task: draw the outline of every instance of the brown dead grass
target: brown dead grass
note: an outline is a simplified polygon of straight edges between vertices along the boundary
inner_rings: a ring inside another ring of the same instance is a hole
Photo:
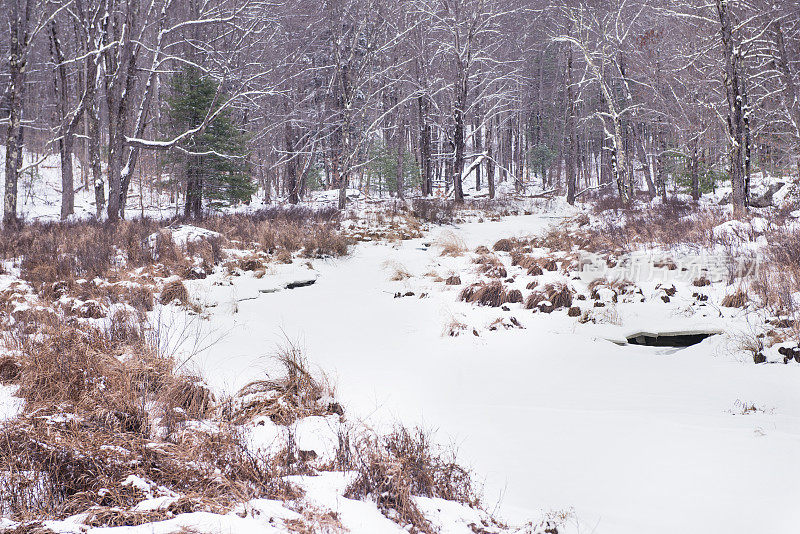
[[[487,283],[479,283],[468,286],[463,289],[460,295],[460,299],[466,302],[473,303],[484,306],[498,307],[508,302],[508,295],[504,285],[498,281]]]
[[[380,437],[370,434],[361,437],[355,445],[356,452],[349,455],[355,461],[352,467],[358,474],[357,478],[348,488],[345,495],[350,498],[372,498],[387,516],[417,532],[434,532],[433,528],[415,504],[413,497],[417,496],[446,499],[475,507],[479,506],[480,499],[469,471],[458,464],[455,451],[434,446],[430,434],[421,429],[410,430],[399,425],[388,436]]]
[[[457,257],[465,254],[468,250],[463,240],[453,232],[445,229],[436,239],[435,244],[441,248],[441,255]]]
[[[739,288],[735,293],[727,295],[722,299],[721,306],[723,307],[738,308],[742,308],[746,306],[750,300],[747,294],[747,292]]]
[[[481,254],[472,261],[479,266],[478,271],[491,278],[506,278],[508,275],[504,265],[496,255],[492,254]]]
[[[186,305],[189,301],[189,295],[185,286],[181,280],[173,280],[165,285],[162,290],[159,297],[159,302],[163,305],[171,304],[171,303],[176,302],[182,305]]]
[[[311,372],[308,362],[298,347],[289,343],[274,356],[283,369],[283,375],[277,378],[268,378],[252,382],[243,387],[237,395],[238,404],[233,415],[234,420],[241,423],[251,420],[255,417],[264,416],[268,417],[277,424],[288,425],[301,418],[318,415],[343,414],[341,406],[331,400],[334,396],[333,388],[324,376],[317,377]]]

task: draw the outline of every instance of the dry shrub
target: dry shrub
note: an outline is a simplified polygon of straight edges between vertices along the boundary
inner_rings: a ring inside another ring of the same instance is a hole
[[[723,299],[721,305],[723,307],[738,308],[742,308],[746,306],[749,302],[749,298],[746,291],[741,289],[737,289],[735,293],[727,295]]]
[[[412,532],[432,532],[433,528],[415,504],[413,496],[445,499],[476,507],[480,506],[480,499],[469,471],[458,464],[454,450],[444,450],[432,444],[430,435],[421,429],[410,430],[400,425],[391,433],[385,437],[365,436],[357,443],[355,454],[350,455],[355,464],[351,467],[359,474],[354,482],[346,489],[345,497],[359,499],[372,498],[385,515],[403,525],[409,526]]]
[[[125,296],[121,301],[125,302],[138,310],[148,311],[152,311],[154,307],[154,297],[152,287],[138,284],[127,289]]]
[[[182,305],[186,305],[189,301],[189,296],[188,291],[181,280],[173,280],[165,285],[162,290],[159,297],[159,302],[163,305],[167,305],[176,301]]]
[[[456,210],[456,205],[454,201],[431,199],[416,198],[412,200],[412,214],[417,218],[431,223],[440,224],[448,224],[453,222]]]
[[[237,394],[238,404],[233,415],[235,421],[244,422],[258,416],[267,416],[276,424],[288,425],[301,418],[316,415],[343,414],[341,406],[333,401],[333,390],[324,376],[318,379],[310,372],[308,362],[300,349],[293,345],[289,344],[278,352],[275,358],[283,367],[284,375],[278,378],[254,381],[244,386]]]
[[[293,257],[291,252],[284,248],[280,248],[277,252],[274,257],[276,262],[283,264],[291,264],[293,261]]]
[[[251,257],[244,258],[239,261],[239,268],[244,271],[255,271],[263,268],[263,264],[260,258],[256,256],[249,256]]]
[[[447,256],[451,256],[455,257],[463,255],[468,250],[463,240],[452,231],[446,230],[441,233],[434,243],[442,248],[441,254]]]
[[[109,278],[119,275],[121,271],[148,266],[165,272],[164,276],[177,273],[193,277],[197,270],[195,259],[201,262],[200,271],[207,275],[224,257],[223,245],[229,241],[245,248],[260,248],[271,253],[280,248],[293,252],[302,249],[306,256],[339,256],[347,253],[348,242],[339,231],[337,211],[291,207],[287,208],[272,208],[248,214],[220,215],[191,223],[220,233],[223,237],[209,237],[187,243],[183,249],[174,243],[169,227],[181,219],[163,220],[139,219],[114,223],[91,221],[48,223],[35,223],[0,230],[0,260],[21,260],[22,278],[30,282],[40,295],[53,300],[62,296],[52,292],[54,283],[62,283],[71,290],[73,281],[79,278]],[[154,233],[156,237],[152,247],[147,239]]]
[[[703,287],[711,285],[711,281],[704,275],[692,281],[692,285],[696,287]]]
[[[342,256],[347,254],[349,245],[349,240],[342,234],[333,225],[329,224],[319,225],[311,225],[306,231],[302,243],[303,250],[302,253],[304,257],[322,258],[330,256]]]
[[[287,246],[293,250],[298,250],[302,247],[303,230],[315,226],[328,226],[333,230],[338,228],[341,214],[334,208],[313,209],[299,206],[287,206],[285,207],[272,207],[245,214],[220,215],[204,219],[202,226],[221,234],[227,238],[245,244],[257,243],[264,250],[271,252],[280,245]]]
[[[461,285],[462,282],[460,277],[458,275],[454,275],[449,277],[445,280],[446,285]]]
[[[498,281],[487,283],[480,283],[471,285],[464,288],[460,295],[460,300],[485,306],[498,307],[509,301],[504,285]]]

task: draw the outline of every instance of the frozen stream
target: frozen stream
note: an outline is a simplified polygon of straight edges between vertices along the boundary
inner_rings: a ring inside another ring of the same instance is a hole
[[[433,291],[428,298],[392,298],[397,290],[414,287],[414,280],[391,282],[384,262],[399,262],[418,280],[441,260],[438,249],[421,250],[426,239],[403,242],[398,249],[384,243],[358,245],[349,258],[316,263],[320,278],[314,285],[239,301],[237,314],[217,308],[210,322],[219,340],[192,360],[216,389],[234,391],[270,365],[266,357],[287,338],[304,346],[309,359],[337,382],[337,393],[351,418],[360,417],[374,424],[395,420],[437,429],[439,440],[457,443],[463,460],[486,478],[486,501],[490,506],[503,494],[499,512],[514,523],[544,511],[574,509],[573,532],[606,534],[799,532],[800,521],[800,366],[755,365],[726,356],[721,335],[680,351],[638,346],[622,347],[574,330],[572,319],[513,310],[526,328],[452,337],[442,336],[443,326],[467,306],[456,301],[456,289]],[[538,232],[554,219],[528,216],[507,218],[498,223],[466,224],[455,229],[471,249],[503,237]],[[732,415],[737,400],[767,408],[767,413]],[[468,313],[485,315],[487,325],[499,311],[479,309]]]

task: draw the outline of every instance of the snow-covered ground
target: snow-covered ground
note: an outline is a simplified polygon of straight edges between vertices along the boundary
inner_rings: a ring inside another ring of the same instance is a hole
[[[198,321],[206,335],[194,338],[191,361],[217,390],[231,392],[270,369],[269,355],[286,342],[301,344],[311,361],[335,379],[338,397],[351,415],[378,427],[398,420],[438,430],[437,438],[457,444],[463,459],[485,478],[487,504],[497,501],[500,515],[515,523],[550,512],[571,514],[570,531],[621,534],[692,532],[795,532],[800,522],[800,464],[795,453],[800,442],[800,365],[754,365],[735,349],[735,334],[712,337],[684,350],[614,344],[606,339],[616,326],[582,325],[564,313],[534,314],[513,303],[509,312],[457,302],[460,286],[451,287],[432,280],[432,270],[444,277],[459,273],[468,280],[473,267],[463,259],[443,257],[435,243],[440,233],[453,232],[470,250],[505,237],[535,234],[560,221],[560,214],[507,217],[500,222],[471,222],[449,229],[435,228],[423,238],[392,244],[381,242],[358,244],[349,257],[288,268],[314,274],[315,284],[290,290],[259,292],[260,286],[274,286],[271,275],[258,280],[249,273],[234,278],[232,285],[214,285],[215,276],[186,283],[197,299],[216,305],[206,308],[210,320]],[[679,293],[670,306],[619,305],[619,313],[625,329],[656,323],[666,328],[700,320],[731,330],[746,327],[745,317],[722,320],[702,311],[687,319],[690,298]],[[447,336],[442,333],[454,319],[474,327],[478,335]],[[525,327],[490,331],[485,328],[497,318],[514,316]],[[400,281],[389,280],[398,269],[412,276]],[[742,415],[744,404],[758,406],[762,410]],[[415,296],[394,298],[411,290]]]
[[[231,278],[220,269],[206,279],[184,282],[203,311],[200,317],[175,306],[157,307],[153,319],[163,327],[164,341],[188,357],[187,367],[197,369],[217,392],[231,393],[273,369],[272,353],[289,342],[303,346],[310,361],[331,377],[350,420],[361,418],[372,427],[388,427],[396,421],[437,430],[438,440],[457,444],[461,458],[485,479],[485,503],[513,524],[548,515],[567,517],[567,532],[604,534],[797,532],[800,521],[800,461],[796,460],[800,436],[800,365],[755,365],[737,349],[737,336],[759,316],[697,307],[686,282],[667,306],[654,298],[657,281],[647,281],[648,303],[620,303],[607,324],[583,324],[563,312],[536,314],[515,303],[507,311],[459,302],[460,286],[448,286],[433,279],[458,274],[468,283],[476,278],[468,258],[442,256],[439,240],[462,241],[470,251],[504,238],[539,234],[571,213],[562,207],[525,216],[509,216],[498,222],[468,222],[450,228],[436,227],[421,238],[395,243],[380,241],[357,244],[347,258],[270,265],[261,279],[248,272]],[[343,525],[358,533],[400,532],[400,528],[378,513],[374,505],[341,498],[344,473],[329,473],[297,480],[310,500],[339,511]],[[727,331],[686,349],[619,345],[610,341],[640,329],[683,329],[702,325]],[[28,219],[57,218],[60,207],[54,157],[41,168],[46,187],[20,185],[20,211]],[[148,528],[148,532],[175,532],[183,527],[211,531],[270,530],[250,509],[248,517],[186,514]],[[428,516],[449,515],[445,528],[458,524],[464,532],[470,519],[456,520],[466,509],[450,510],[451,503],[419,499]],[[323,421],[311,421],[312,429],[294,428],[303,447],[329,451]],[[0,421],[13,416],[22,408],[11,387],[0,387]],[[291,518],[297,513],[271,501],[247,506],[264,509],[265,516]],[[78,192],[75,217],[89,218],[94,211],[89,192]],[[145,215],[174,214],[174,207],[151,198]],[[499,318],[507,326],[513,316],[523,328],[487,328]],[[454,321],[464,325],[463,334],[455,338],[444,334]],[[317,200],[334,202],[338,194],[328,193]],[[737,231],[730,223],[719,231]]]

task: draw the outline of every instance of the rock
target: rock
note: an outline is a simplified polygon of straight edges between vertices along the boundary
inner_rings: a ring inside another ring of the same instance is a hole
[[[764,193],[756,197],[750,199],[749,206],[757,208],[765,208],[773,205],[773,197],[779,190],[785,186],[785,182],[777,182],[770,185]]]
[[[554,307],[552,303],[548,301],[543,301],[538,304],[538,309],[543,313],[551,313],[554,309]]]
[[[787,363],[793,359],[799,363],[800,363],[800,346],[792,348],[793,347],[780,347],[777,352],[784,357],[784,363]]]
[[[754,363],[757,364],[765,363],[767,361],[766,356],[761,352],[759,352],[753,355]]]

